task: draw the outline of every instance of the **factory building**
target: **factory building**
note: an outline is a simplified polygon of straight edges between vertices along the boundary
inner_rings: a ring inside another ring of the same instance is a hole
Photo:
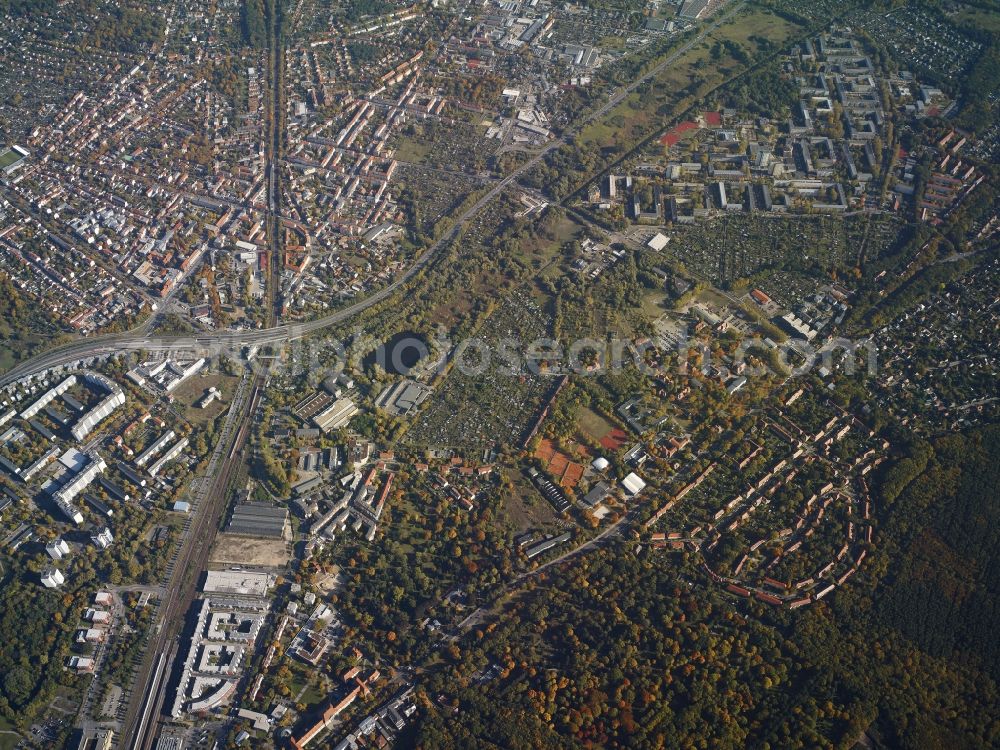
[[[250,536],[281,538],[284,532],[288,517],[288,512],[286,508],[274,506],[264,503],[252,502],[238,504],[235,508],[231,519],[226,529],[228,533],[240,534]]]

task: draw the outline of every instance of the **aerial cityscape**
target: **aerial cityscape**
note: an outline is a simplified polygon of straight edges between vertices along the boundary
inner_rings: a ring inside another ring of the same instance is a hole
[[[0,750],[702,748],[974,749],[1000,746],[1000,109],[1000,2],[993,0],[177,0],[0,0]]]

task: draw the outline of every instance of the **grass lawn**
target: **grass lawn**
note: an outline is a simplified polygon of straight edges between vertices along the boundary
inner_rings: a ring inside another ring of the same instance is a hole
[[[327,697],[325,693],[323,693],[315,683],[311,683],[302,695],[300,701],[309,706],[315,705],[320,703]]]
[[[621,51],[626,49],[626,40],[623,36],[612,35],[601,38],[598,45],[603,49],[607,49]]]
[[[644,293],[641,306],[639,308],[641,315],[650,321],[654,321],[660,318],[668,308],[664,303],[666,299],[666,293],[651,290]]]
[[[5,718],[0,717],[0,750],[11,750],[16,747],[21,738],[21,734],[18,734],[13,724]]]
[[[552,507],[535,487],[520,472],[512,471],[510,475],[513,487],[511,491],[504,494],[504,510],[511,527],[515,534],[534,528],[543,528],[556,525],[559,521]]]
[[[711,289],[705,289],[697,294],[696,299],[697,301],[721,307],[729,307],[733,305],[732,301],[726,297]]]
[[[12,350],[5,346],[0,346],[0,372],[5,372],[16,364],[17,360]]]
[[[3,169],[13,164],[23,157],[12,149],[9,148],[0,153],[0,169]]]
[[[577,413],[577,425],[581,432],[593,439],[599,441],[612,431],[613,425],[601,415],[587,407],[581,407]]]
[[[194,425],[206,424],[228,409],[233,395],[240,378],[213,372],[203,372],[193,376],[176,389],[173,394],[177,405],[183,412],[185,419]],[[213,385],[221,391],[221,397],[203,409],[194,406]]]
[[[553,239],[544,238],[536,234],[520,242],[518,248],[518,253],[526,263],[533,263],[536,267],[540,267],[553,261],[558,255],[563,244],[579,236],[582,231],[582,227],[574,221],[564,217],[556,225]]]
[[[424,162],[433,149],[433,143],[428,141],[421,141],[414,138],[405,137],[399,140],[396,144],[394,158],[400,161],[419,164]]]

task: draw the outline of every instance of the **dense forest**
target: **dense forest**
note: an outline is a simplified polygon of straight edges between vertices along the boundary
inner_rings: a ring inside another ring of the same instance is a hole
[[[102,49],[120,52],[137,53],[144,51],[163,39],[164,31],[164,16],[143,10],[124,6],[98,10],[96,6],[93,11],[94,17],[99,19],[87,40],[89,44]]]
[[[449,650],[450,664],[429,681],[426,716],[411,741],[423,748],[652,747],[851,747],[865,732],[876,747],[929,748],[982,748],[1000,742],[997,641],[990,628],[997,615],[1000,458],[1000,427],[909,446],[881,481],[880,531],[864,574],[829,600],[796,614],[725,598],[701,584],[682,556],[612,547],[563,568],[521,598],[510,613]],[[485,681],[483,670],[497,664],[499,677]]]
[[[346,4],[346,15],[349,21],[357,21],[367,16],[376,16],[387,12],[392,8],[391,4],[382,0],[353,0]]]
[[[61,330],[55,322],[47,317],[44,311],[37,306],[29,304],[6,273],[0,272],[0,371],[31,355],[42,345],[50,345],[60,340]]]
[[[980,134],[996,121],[997,115],[995,96],[983,96],[984,92],[996,92],[1000,86],[1000,33],[986,25],[982,25],[971,19],[959,19],[958,25],[964,34],[984,46],[984,50],[974,62],[965,79],[961,92],[962,109],[959,114],[959,121],[962,126]],[[994,0],[972,0],[966,7],[985,14],[995,14],[1000,12],[1000,4]]]
[[[10,13],[16,16],[28,14],[45,12],[52,9],[56,6],[56,0],[0,0],[0,14],[5,14]]]
[[[267,10],[265,6],[265,0],[244,0],[241,7],[241,29],[244,43],[251,47],[262,50],[267,44]]]

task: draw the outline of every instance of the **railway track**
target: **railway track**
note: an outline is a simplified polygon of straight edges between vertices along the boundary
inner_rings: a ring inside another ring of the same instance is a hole
[[[253,415],[260,401],[265,375],[246,375],[236,396],[227,422],[206,473],[211,478],[204,486],[193,512],[195,516],[190,529],[183,543],[168,586],[157,627],[130,694],[130,700],[123,725],[123,747],[133,750],[144,750],[151,746],[165,717],[161,711],[167,700],[166,689],[170,681],[172,662],[188,611],[197,594],[197,586],[201,573],[207,566],[210,550],[226,509],[230,483],[243,461],[242,451],[248,439]]]
[[[158,735],[160,726],[169,719],[164,713],[173,665],[186,616],[197,594],[197,584],[208,563],[211,548],[227,507],[231,481],[243,463],[243,453],[266,380],[265,373],[246,374],[231,405],[226,424],[206,471],[208,479],[194,508],[195,518],[182,546],[167,592],[157,631],[131,692],[123,730],[124,746],[133,750],[147,750]],[[268,51],[270,82],[265,159],[268,181],[267,229],[268,233],[267,328],[274,329],[278,321],[280,300],[281,244],[279,220],[281,128],[283,110],[282,79],[284,58],[277,0],[272,0],[268,28]]]

